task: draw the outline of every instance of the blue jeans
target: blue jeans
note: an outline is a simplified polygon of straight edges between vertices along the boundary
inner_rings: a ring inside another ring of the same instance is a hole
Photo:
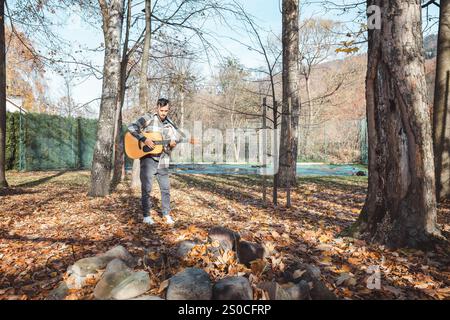
[[[157,181],[159,185],[161,191],[161,195],[162,211],[163,216],[170,214],[170,186],[169,181],[168,168],[157,169],[159,162],[155,160],[151,157],[144,157],[140,159],[140,169],[141,191],[141,200],[143,212],[144,217],[148,216],[152,206],[151,198],[150,196],[152,188],[153,176],[156,176]]]

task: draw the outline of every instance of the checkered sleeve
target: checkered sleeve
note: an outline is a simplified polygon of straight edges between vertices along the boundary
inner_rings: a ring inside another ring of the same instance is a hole
[[[128,126],[128,131],[137,139],[143,141],[145,140],[145,136],[141,133],[151,119],[151,118],[146,115],[145,115],[141,117],[140,117],[135,121]]]

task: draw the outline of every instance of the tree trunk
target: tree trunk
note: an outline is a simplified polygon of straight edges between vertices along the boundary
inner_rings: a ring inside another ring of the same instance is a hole
[[[397,0],[386,1],[376,0],[368,0],[368,5],[377,5],[381,8],[382,30],[369,30],[368,63],[366,82],[366,92],[369,147],[369,174],[368,193],[364,207],[357,222],[349,231],[356,236],[364,237],[370,241],[382,243],[393,248],[406,246],[420,248],[428,248],[433,237],[440,234],[436,226],[436,208],[434,166],[430,116],[427,104],[427,88],[425,78],[420,0],[411,1]]]
[[[299,49],[299,29],[298,24],[299,0],[283,0],[282,5],[282,35],[283,55],[282,88],[283,94],[282,115],[280,139],[279,168],[279,185],[284,187],[288,185],[292,186],[296,186],[296,165],[298,137],[298,117],[300,105],[300,101],[298,91],[298,81],[299,67],[298,63]],[[288,131],[288,122],[290,118],[291,124],[291,129],[293,134],[289,137]],[[288,101],[291,100],[292,114],[289,118],[289,108]]]
[[[145,0],[145,17],[146,25],[144,43],[143,51],[142,56],[142,61],[140,74],[139,91],[139,102],[142,109],[148,111],[148,86],[147,82],[148,70],[149,52],[151,43],[151,0]]]
[[[125,37],[122,53],[122,57],[120,71],[119,90],[119,100],[117,106],[116,122],[114,135],[115,139],[114,148],[114,162],[113,177],[111,183],[111,192],[113,192],[124,176],[122,174],[125,159],[124,156],[124,146],[122,136],[122,109],[124,104],[126,85],[128,58],[128,53],[129,33],[131,25],[131,0],[128,0],[127,5],[127,13]]]
[[[0,3],[0,188],[9,187],[6,179],[6,59],[5,44],[4,5],[5,5],[4,0],[1,0]]]
[[[122,173],[124,165],[125,160],[124,155],[124,145],[122,137],[122,104],[120,107],[117,123],[117,131],[115,134],[115,141],[114,146],[116,151],[114,154],[114,160],[113,175],[111,183],[111,193],[115,190],[122,179],[123,178]]]
[[[114,129],[116,117],[115,116],[118,98],[119,88],[120,62],[120,44],[122,27],[123,5],[122,0],[111,0],[108,10],[101,10],[104,18],[103,29],[105,41],[105,52],[103,72],[103,78],[102,93],[97,133],[97,140],[95,145],[91,173],[91,186],[89,196],[106,196],[110,191],[112,156],[112,151],[114,140]]]
[[[435,163],[436,187],[436,197],[438,201],[442,199],[450,199],[450,127],[448,123],[450,120],[449,97],[450,83],[450,0],[441,0],[440,5],[439,31],[438,36],[437,58],[433,116],[433,132]]]
[[[149,112],[148,105],[148,88],[147,79],[148,69],[149,53],[151,42],[151,0],[145,0],[145,13],[146,25],[144,43],[140,75],[139,92],[139,103],[142,109]],[[131,185],[134,189],[140,187],[140,161],[136,159],[133,161],[132,176],[132,180]]]

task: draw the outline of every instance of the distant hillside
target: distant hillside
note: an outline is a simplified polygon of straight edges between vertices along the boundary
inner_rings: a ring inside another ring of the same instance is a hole
[[[336,83],[339,77],[342,82],[342,84],[338,91],[330,97],[322,102],[323,113],[326,117],[345,119],[356,119],[365,116],[365,83],[367,56],[366,53],[342,59],[323,63],[314,70],[311,79],[311,85],[313,89],[313,95],[317,96],[331,90]],[[430,106],[433,104],[436,61],[435,57],[426,59],[425,64],[426,80],[428,88],[428,101]],[[427,49],[430,55],[435,55],[435,46],[433,49],[433,35],[427,38]],[[306,96],[304,85],[302,82],[301,91],[302,97]],[[338,77],[339,73],[344,76]]]

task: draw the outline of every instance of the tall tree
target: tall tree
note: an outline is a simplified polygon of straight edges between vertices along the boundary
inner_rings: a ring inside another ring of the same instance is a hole
[[[300,108],[299,85],[299,0],[283,0],[282,5],[282,42],[283,50],[282,93],[283,97],[281,129],[280,138],[279,167],[278,173],[280,186],[296,185],[296,167],[298,136],[298,116]],[[289,131],[288,121],[292,122]]]
[[[4,11],[5,1],[1,0],[0,3],[0,188],[9,187],[6,179],[6,63],[5,40],[5,18]]]
[[[117,100],[119,96],[120,56],[120,50],[123,16],[123,0],[98,0],[100,5],[103,22],[102,26],[105,43],[105,51],[103,71],[103,78],[102,93],[97,133],[97,140],[95,145],[91,173],[91,184],[89,194],[92,196],[105,196],[110,192],[112,157],[112,150],[114,142],[114,128],[116,119],[115,114],[116,114]]]
[[[440,234],[436,224],[436,206],[433,150],[430,117],[427,101],[427,88],[425,78],[420,0],[393,0],[389,1],[375,0],[367,0],[367,6],[375,5],[381,8],[381,29],[371,29],[368,33],[368,63],[366,79],[366,100],[369,147],[369,173],[368,194],[360,217],[350,231],[355,235],[364,237],[372,241],[383,243],[390,247],[401,247],[405,246],[423,248],[430,246],[434,237]]]
[[[145,24],[146,22],[143,50],[141,64],[141,68],[139,78],[139,105],[142,110],[148,111],[148,79],[147,81],[148,73],[149,58],[151,43],[151,34],[152,36],[151,23],[152,11],[151,0],[145,0]],[[137,158],[133,162],[132,175],[132,179],[131,186],[134,188],[138,188],[140,185],[140,162]]]
[[[129,57],[135,47],[134,47],[128,52],[130,30],[131,26],[131,12],[132,0],[127,0],[127,8],[125,32],[125,37],[122,50],[122,59],[120,63],[119,92],[119,101],[117,102],[116,117],[116,122],[114,130],[114,138],[113,159],[114,157],[113,175],[110,188],[112,193],[123,178],[123,172],[125,159],[124,154],[124,143],[122,137],[122,111],[125,98],[127,74],[127,68],[129,60]]]
[[[435,163],[436,185],[436,196],[438,201],[445,198],[450,199],[450,110],[449,106],[450,74],[450,0],[440,0],[440,6],[439,29],[438,36],[437,59],[435,85],[434,103],[433,112],[433,132]]]

